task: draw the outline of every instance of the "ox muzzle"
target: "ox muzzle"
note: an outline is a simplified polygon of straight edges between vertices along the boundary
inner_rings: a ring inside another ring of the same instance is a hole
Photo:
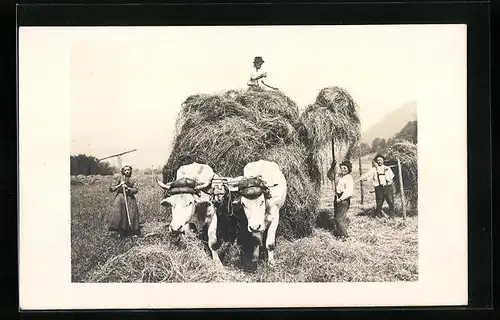
[[[194,179],[186,178],[182,178],[166,184],[162,182],[157,179],[157,182],[160,187],[166,191],[166,197],[161,200],[160,204],[164,206],[168,205],[168,199],[170,196],[182,194],[190,194],[200,196],[200,190],[196,186],[196,182]],[[174,234],[182,234],[189,229],[189,226],[178,222],[180,221],[174,222],[176,216],[173,216],[173,220],[169,226],[170,231]],[[174,215],[174,212],[171,213]],[[193,210],[194,213],[194,207]]]
[[[253,201],[259,199],[263,194],[264,198],[264,201],[271,198],[270,187],[277,185],[269,185],[259,177],[249,177],[241,180],[238,185],[239,202],[243,201],[242,197],[248,200]],[[248,230],[251,233],[258,233],[263,231],[264,225],[264,217],[266,208],[259,205],[255,208],[253,203],[251,208],[244,208],[245,214],[247,216]]]

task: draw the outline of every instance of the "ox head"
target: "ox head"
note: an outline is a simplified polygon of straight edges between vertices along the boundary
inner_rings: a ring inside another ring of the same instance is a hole
[[[269,191],[270,186],[259,177],[254,177],[250,178],[245,178],[240,181],[238,185],[238,196],[235,202],[240,202],[248,222],[248,231],[251,233],[263,232],[265,227],[266,199],[270,199],[271,195]]]
[[[172,219],[169,227],[171,232],[177,233],[186,231],[189,227],[188,223],[193,217],[195,213],[195,209],[198,207],[208,206],[209,204],[208,200],[203,200],[200,196],[200,192],[196,186],[195,180],[187,178],[182,178],[170,183],[165,184],[157,179],[158,186],[167,191],[167,196],[159,203],[162,205],[171,207]]]

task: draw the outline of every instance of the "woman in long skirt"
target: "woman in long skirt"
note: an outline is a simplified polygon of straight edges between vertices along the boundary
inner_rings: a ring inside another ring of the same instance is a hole
[[[335,204],[334,220],[336,227],[337,235],[341,240],[345,240],[349,237],[347,229],[347,212],[350,206],[350,201],[353,194],[354,186],[353,179],[351,174],[352,170],[352,166],[351,162],[346,160],[340,164],[340,171],[341,169],[340,177],[337,184],[336,189],[337,194],[334,200],[336,205]]]
[[[109,192],[116,192],[112,209],[110,222],[108,230],[111,231],[117,231],[120,236],[136,236],[140,235],[139,216],[138,207],[135,195],[138,193],[138,183],[137,179],[132,177],[132,167],[129,165],[124,165],[121,170],[121,176],[115,179],[109,188]],[[124,191],[126,195],[126,198],[124,196]],[[127,211],[127,205],[128,207],[128,214]]]

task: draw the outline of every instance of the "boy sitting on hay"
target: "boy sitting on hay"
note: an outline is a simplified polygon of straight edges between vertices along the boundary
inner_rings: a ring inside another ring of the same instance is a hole
[[[267,72],[263,72],[261,68],[264,62],[264,60],[259,56],[258,56],[254,58],[253,66],[254,64],[255,71],[250,75],[250,79],[247,83],[249,90],[258,91],[264,91],[268,89],[266,88],[269,88],[273,90],[278,90],[278,88],[273,87],[265,83],[262,79],[266,77],[267,77]]]

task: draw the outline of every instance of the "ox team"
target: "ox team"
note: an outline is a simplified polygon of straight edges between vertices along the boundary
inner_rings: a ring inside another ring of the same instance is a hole
[[[261,245],[265,244],[269,265],[275,265],[274,254],[276,232],[279,222],[280,210],[284,204],[286,197],[287,186],[285,177],[276,163],[263,160],[248,163],[244,168],[242,176],[228,180],[235,186],[233,205],[240,204],[246,217],[248,229],[243,232],[248,232],[254,240],[253,244],[251,261],[252,265],[256,264],[259,258]],[[157,182],[166,192],[166,196],[160,203],[171,208],[172,218],[170,225],[170,231],[175,233],[188,231],[193,223],[199,231],[207,225],[208,243],[215,264],[221,265],[217,250],[221,246],[217,238],[217,216],[213,201],[209,192],[213,181],[219,177],[210,166],[194,162],[188,165],[181,166],[177,171],[175,181],[169,183]]]

